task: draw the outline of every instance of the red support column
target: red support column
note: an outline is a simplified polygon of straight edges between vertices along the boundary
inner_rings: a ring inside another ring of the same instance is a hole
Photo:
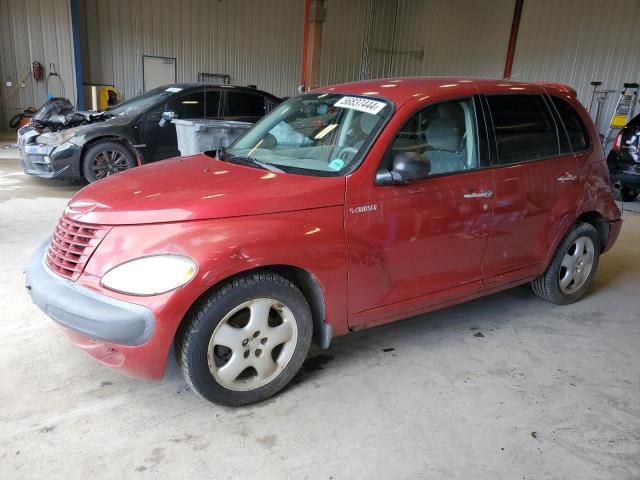
[[[302,57],[301,80],[300,84],[302,88],[306,87],[307,81],[307,57],[308,45],[309,29],[310,7],[311,0],[305,0],[303,35]]]
[[[506,59],[503,76],[504,79],[509,79],[511,76],[512,69],[520,23],[524,0],[516,0],[513,18]]]
[[[304,38],[301,81],[306,91],[319,86],[319,76],[322,33],[322,25],[326,18],[326,13],[325,0],[305,0],[305,22],[303,34]]]

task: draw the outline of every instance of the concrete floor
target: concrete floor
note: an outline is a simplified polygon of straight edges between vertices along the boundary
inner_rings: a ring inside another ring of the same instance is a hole
[[[60,329],[32,305],[23,287],[22,270],[35,246],[51,232],[69,197],[81,186],[55,181],[43,181],[23,176],[12,151],[0,149],[0,296],[2,300],[0,364],[0,479],[45,478],[83,478],[347,479],[640,479],[640,301],[640,216],[629,212],[617,247],[602,258],[593,290],[586,299],[569,307],[557,307],[537,299],[524,287],[395,324],[337,339],[329,352],[313,352],[295,383],[274,399],[249,408],[230,409],[208,404],[188,390],[172,359],[163,382],[146,382],[130,379],[98,364],[72,345]]]

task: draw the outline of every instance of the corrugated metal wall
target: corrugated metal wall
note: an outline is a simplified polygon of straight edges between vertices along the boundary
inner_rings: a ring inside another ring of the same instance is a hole
[[[640,82],[640,42],[637,37],[640,32],[640,3],[636,0],[564,0],[560,2],[553,0],[525,0],[512,75],[514,79],[561,82],[571,85],[578,93],[579,98],[588,108],[591,95],[591,81],[602,81],[605,89],[621,89],[624,82]],[[618,95],[612,94],[606,104],[599,125],[600,131],[604,131]]]
[[[491,77],[497,77],[502,74],[515,2],[515,0],[452,0],[445,2],[437,0],[402,0],[399,5],[394,50],[400,52],[394,55],[393,70],[395,75],[457,75]],[[423,51],[423,56],[419,56],[419,51]]]
[[[503,71],[515,0],[449,0],[327,0],[328,14],[324,25],[320,79],[322,85],[366,78],[362,71],[368,71],[370,77],[429,75],[462,75],[500,78]],[[637,39],[640,23],[640,0],[525,0],[512,74],[513,79],[528,81],[546,81],[566,83],[575,88],[583,104],[589,106],[593,80],[603,81],[603,88],[620,90],[624,82],[640,82],[640,43]],[[604,132],[618,95],[611,94],[605,105],[599,127]],[[368,69],[363,69],[364,56],[363,47],[369,37]]]
[[[45,83],[50,63],[54,63],[64,85],[63,91],[55,78],[50,80],[50,93],[57,95],[63,94],[68,97],[75,103],[76,95],[70,8],[69,0],[0,0],[0,130],[6,130],[9,118],[30,106],[38,107],[46,101],[47,93]],[[45,69],[42,81],[36,83],[30,74],[33,61],[39,61]],[[17,89],[5,87],[9,76]],[[21,79],[25,84],[25,89],[19,86]]]
[[[497,77],[502,74],[515,0],[450,0],[446,2],[439,0],[327,0],[328,13],[323,32],[321,83],[326,84],[359,79],[363,60],[363,46],[368,28],[371,33],[369,55],[370,77],[430,75],[464,75]],[[368,15],[369,9],[373,10],[373,16]]]
[[[229,73],[234,84],[255,84],[278,95],[294,94],[300,78],[304,0],[81,0],[80,20],[85,82],[115,84],[128,98],[142,91],[142,54],[177,57],[178,81],[195,81],[198,72]],[[465,75],[499,77],[503,68],[515,0],[327,0],[327,20],[324,24],[320,79],[322,84],[396,75]],[[575,87],[583,104],[589,104],[592,80],[602,80],[605,88],[620,89],[623,82],[640,80],[640,42],[636,41],[640,17],[639,0],[525,0],[512,75],[514,79],[563,82]],[[0,128],[5,129],[8,118],[28,106],[38,106],[46,99],[45,82],[35,83],[29,73],[33,61],[56,64],[65,86],[65,95],[76,100],[69,0],[0,0]],[[25,74],[26,87],[7,98],[6,77],[18,84]],[[602,117],[601,131],[614,104],[613,94]],[[52,82],[52,93],[60,93],[57,83]]]
[[[362,60],[363,42],[366,26],[366,18],[365,11],[370,0],[327,0],[327,18],[323,25],[321,52],[320,77],[320,84],[324,85],[357,80],[360,78],[360,71]]]
[[[300,81],[303,31],[304,3],[300,0],[221,0],[86,0],[81,7],[81,36],[84,40],[83,63],[85,83],[97,83],[112,84],[128,98],[142,92],[142,55],[176,57],[178,82],[196,81],[198,72],[230,74],[232,83],[240,85],[255,84],[260,88],[280,96],[295,94]]]

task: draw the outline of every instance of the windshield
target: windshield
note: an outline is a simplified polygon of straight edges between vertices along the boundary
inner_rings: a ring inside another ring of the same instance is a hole
[[[149,91],[125,101],[107,110],[114,115],[133,115],[140,113],[157,104],[178,92],[183,88],[167,86],[163,86]]]
[[[242,161],[276,171],[324,176],[336,176],[348,174],[357,167],[386,120],[391,115],[392,107],[387,101],[363,97],[324,93],[320,94],[308,94],[292,98],[281,105],[263,119],[227,149],[221,159],[229,161]]]

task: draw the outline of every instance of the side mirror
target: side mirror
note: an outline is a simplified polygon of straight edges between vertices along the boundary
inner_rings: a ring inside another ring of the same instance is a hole
[[[395,185],[403,183],[402,180],[401,175],[396,172],[385,169],[381,169],[376,173],[375,180],[375,184],[381,186]]]
[[[393,185],[406,183],[423,179],[429,176],[431,167],[429,159],[424,155],[413,152],[399,153],[394,157],[391,171],[385,169],[381,170],[376,174],[375,183],[378,185]]]
[[[169,123],[174,119],[178,117],[173,111],[164,111],[166,112],[162,112],[160,121],[159,122],[160,127],[164,127],[167,123]]]

